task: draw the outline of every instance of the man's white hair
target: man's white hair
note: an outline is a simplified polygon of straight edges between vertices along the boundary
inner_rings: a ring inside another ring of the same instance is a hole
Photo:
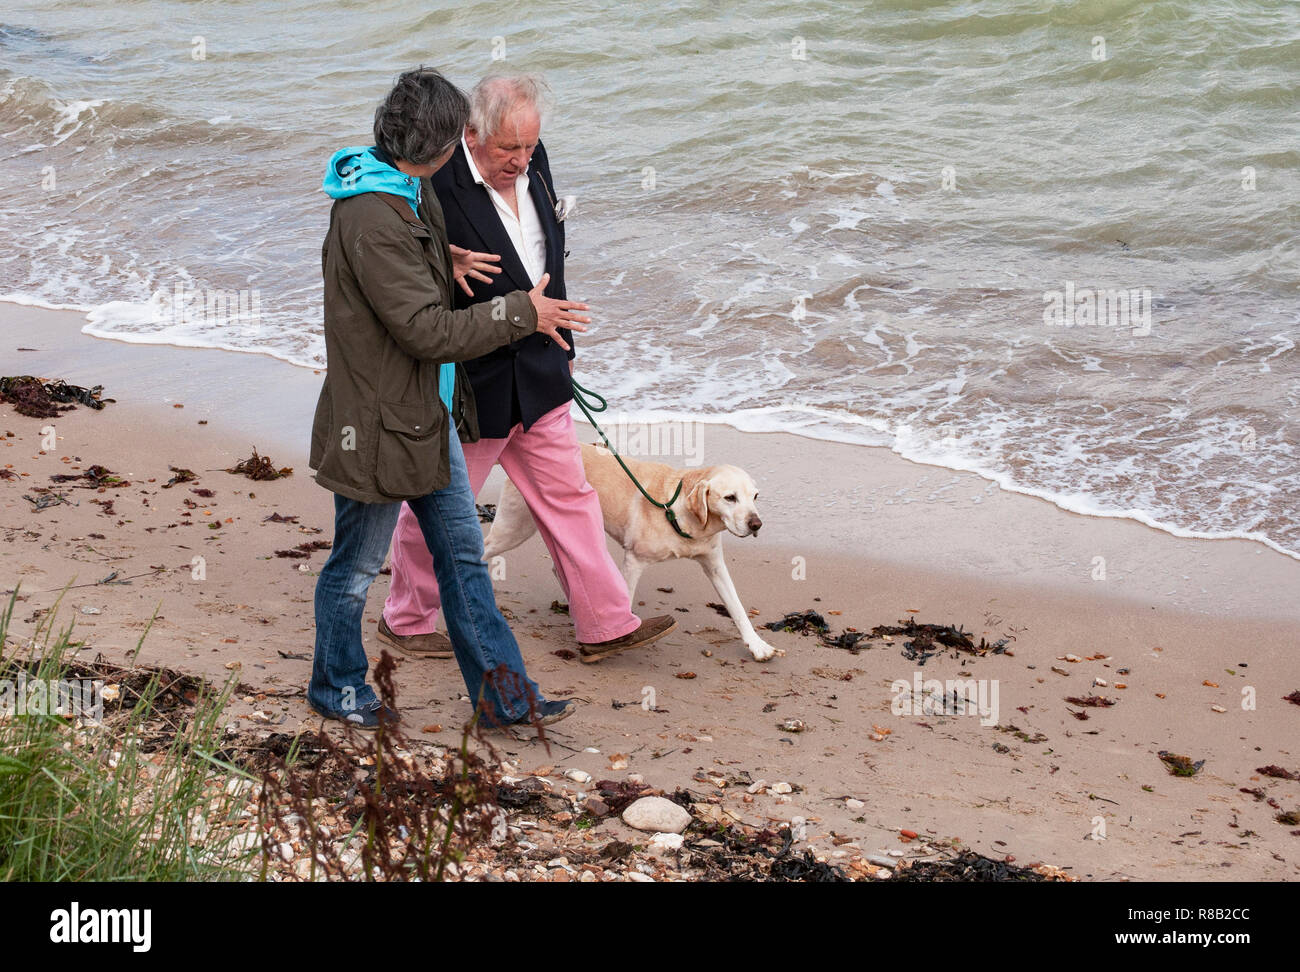
[[[470,97],[470,113],[468,125],[482,138],[490,138],[498,132],[506,116],[522,104],[534,108],[540,121],[550,108],[549,89],[545,81],[540,75],[528,73],[492,73],[482,78],[473,88]]]

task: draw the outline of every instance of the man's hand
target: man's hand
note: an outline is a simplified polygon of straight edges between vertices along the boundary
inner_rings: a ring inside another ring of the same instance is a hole
[[[551,276],[546,272],[528,294],[537,312],[537,331],[549,336],[564,350],[569,350],[569,346],[558,333],[558,329],[564,328],[581,333],[588,329],[582,325],[590,323],[590,318],[579,315],[574,312],[588,310],[589,306],[583,303],[555,299],[544,296],[543,292]]]
[[[473,292],[467,282],[467,276],[482,282],[491,283],[491,278],[484,276],[484,271],[496,274],[501,273],[501,268],[491,264],[500,262],[500,255],[470,251],[449,243],[449,248],[453,258],[453,275],[455,280],[466,294],[472,297]]]

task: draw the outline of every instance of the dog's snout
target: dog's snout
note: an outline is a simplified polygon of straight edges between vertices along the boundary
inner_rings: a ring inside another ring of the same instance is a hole
[[[747,527],[752,534],[757,535],[763,524],[761,520],[757,514],[750,514],[746,522]]]

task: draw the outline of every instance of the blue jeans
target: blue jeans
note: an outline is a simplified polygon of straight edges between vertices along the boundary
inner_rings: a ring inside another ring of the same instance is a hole
[[[415,514],[430,551],[442,599],[444,622],[472,704],[477,704],[482,693],[484,721],[495,724],[511,722],[528,714],[530,701],[543,702],[539,688],[528,678],[518,644],[496,605],[487,565],[483,561],[482,535],[459,438],[449,422],[450,481],[448,487],[407,503]],[[401,503],[363,503],[335,494],[335,532],[332,550],[319,576],[315,590],[316,643],[307,699],[316,710],[328,714],[345,714],[372,703],[377,696],[365,680],[369,664],[361,640],[362,618],[369,588],[381,568],[401,509]]]

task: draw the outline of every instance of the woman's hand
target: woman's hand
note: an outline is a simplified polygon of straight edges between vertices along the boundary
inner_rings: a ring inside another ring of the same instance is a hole
[[[474,296],[472,290],[467,282],[468,277],[491,284],[491,278],[484,275],[484,271],[496,274],[501,273],[501,268],[491,264],[500,262],[500,255],[476,252],[461,248],[453,244],[448,245],[453,258],[453,277],[467,295]]]

